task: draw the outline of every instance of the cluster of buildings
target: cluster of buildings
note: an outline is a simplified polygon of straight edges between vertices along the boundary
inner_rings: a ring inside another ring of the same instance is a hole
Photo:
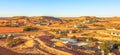
[[[23,34],[17,33],[6,33],[4,34],[0,34],[0,39],[4,39],[8,37],[10,37],[21,36]]]

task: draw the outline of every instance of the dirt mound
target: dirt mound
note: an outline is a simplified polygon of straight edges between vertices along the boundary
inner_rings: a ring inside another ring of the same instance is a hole
[[[66,45],[61,42],[57,42],[53,44],[56,46],[63,47],[66,47],[64,46]]]
[[[28,48],[34,48],[36,43],[35,42],[35,41],[31,39],[31,40],[26,41],[26,42],[21,45],[17,46],[16,48],[20,49],[20,50]]]
[[[30,40],[26,42],[25,45],[28,49],[30,46],[30,48],[34,47],[35,43],[34,40]]]

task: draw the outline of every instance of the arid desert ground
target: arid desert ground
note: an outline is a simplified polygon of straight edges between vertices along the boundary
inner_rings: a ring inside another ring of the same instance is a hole
[[[101,17],[89,16],[71,17],[60,17],[42,16],[34,16],[30,17],[24,16],[15,16],[11,17],[0,17],[0,55],[100,55],[105,54],[110,55],[120,55],[120,17]]]

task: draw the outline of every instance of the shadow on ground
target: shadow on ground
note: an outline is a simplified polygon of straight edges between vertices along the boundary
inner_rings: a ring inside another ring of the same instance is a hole
[[[23,53],[17,53],[10,50],[3,47],[0,47],[0,55],[43,55],[41,54],[30,54],[32,53],[27,54]]]

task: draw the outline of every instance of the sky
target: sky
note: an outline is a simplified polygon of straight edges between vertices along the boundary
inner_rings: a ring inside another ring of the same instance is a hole
[[[0,16],[2,17],[17,16],[52,16],[61,17],[65,17],[70,16],[68,17],[83,16],[120,16],[120,0],[0,0]]]

